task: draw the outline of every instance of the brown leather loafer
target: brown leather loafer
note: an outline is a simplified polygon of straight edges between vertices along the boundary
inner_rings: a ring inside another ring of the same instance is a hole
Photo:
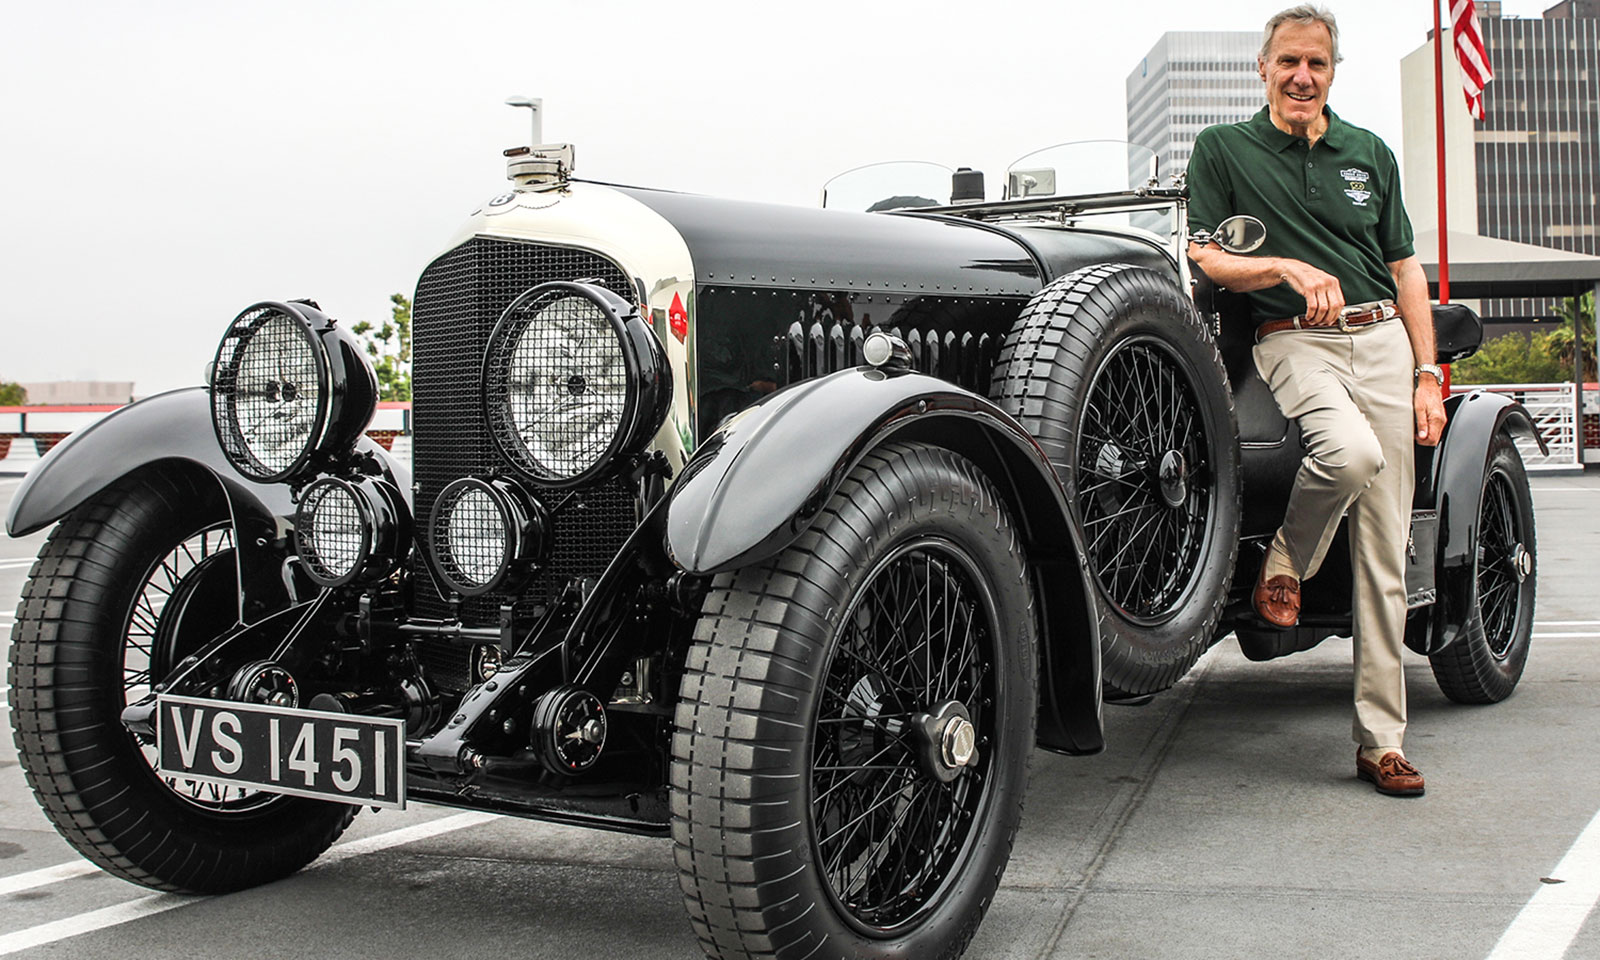
[[[1400,754],[1392,751],[1385,754],[1375,763],[1363,758],[1358,748],[1357,757],[1357,778],[1372,783],[1378,793],[1393,796],[1422,796],[1425,791],[1425,782],[1421,773]]]
[[[1253,594],[1253,606],[1258,615],[1268,624],[1282,628],[1291,628],[1297,624],[1301,605],[1299,580],[1286,575],[1278,575],[1264,580],[1258,578]]]

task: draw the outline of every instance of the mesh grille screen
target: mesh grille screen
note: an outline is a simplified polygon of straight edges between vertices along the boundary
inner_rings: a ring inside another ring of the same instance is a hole
[[[306,548],[302,555],[318,576],[329,581],[337,580],[350,573],[364,551],[366,534],[359,508],[352,494],[339,482],[321,482],[310,488],[301,507],[297,527]]]
[[[430,517],[435,500],[449,482],[468,475],[484,476],[502,467],[481,411],[480,379],[482,359],[495,322],[516,297],[543,281],[592,278],[631,302],[637,298],[620,268],[593,253],[565,248],[475,238],[446,253],[427,268],[419,281],[413,309],[413,449],[417,515]],[[519,615],[554,596],[569,577],[599,577],[635,525],[635,497],[625,480],[615,479],[575,492],[570,500],[542,495],[552,513],[553,544],[550,559],[518,601]],[[434,678],[447,684],[453,674],[463,686],[467,675],[466,656],[460,648],[422,650]],[[449,611],[426,565],[418,563],[416,614],[433,619]],[[463,602],[460,617],[471,627],[496,624],[498,599],[490,595]]]
[[[487,491],[475,485],[464,485],[450,489],[440,501],[436,520],[431,527],[433,553],[452,582],[470,588],[483,587],[496,575],[505,559],[507,543],[507,522]]]
[[[235,463],[244,465],[251,475],[264,478],[284,472],[305,452],[315,426],[320,398],[319,366],[316,350],[299,320],[269,307],[260,307],[235,320],[227,333],[218,352],[212,401],[226,450]]]
[[[542,479],[561,480],[578,476],[600,460],[616,436],[622,421],[627,393],[627,370],[611,319],[591,300],[556,290],[514,305],[490,343],[485,388],[490,426],[501,450],[528,474]]]

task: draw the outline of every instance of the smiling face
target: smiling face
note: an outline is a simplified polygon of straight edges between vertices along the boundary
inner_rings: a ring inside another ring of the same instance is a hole
[[[1267,101],[1274,124],[1289,133],[1303,136],[1319,130],[1322,122],[1322,113],[1334,75],[1332,39],[1325,24],[1289,21],[1279,25],[1273,34],[1269,56],[1258,60],[1258,70],[1266,86]]]

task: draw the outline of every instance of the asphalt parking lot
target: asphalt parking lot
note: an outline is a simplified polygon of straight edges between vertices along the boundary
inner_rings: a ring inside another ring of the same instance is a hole
[[[1541,579],[1534,648],[1520,690],[1502,705],[1467,709],[1445,701],[1422,658],[1408,661],[1411,725],[1406,752],[1429,777],[1426,798],[1383,799],[1352,776],[1349,645],[1335,640],[1289,660],[1253,665],[1225,640],[1177,687],[1143,708],[1107,708],[1109,751],[1080,760],[1036,752],[1024,823],[1003,887],[967,955],[974,958],[1495,957],[1600,958],[1600,914],[1590,914],[1600,890],[1600,562],[1600,473],[1534,477]],[[9,734],[0,739],[0,957],[382,958],[484,954],[531,958],[700,957],[680,903],[669,843],[416,805],[403,812],[363,813],[334,851],[298,875],[266,887],[214,899],[152,893],[103,874],[78,858],[41,815],[23,780]],[[8,641],[15,605],[41,534],[17,541],[0,538],[0,636]],[[8,506],[19,480],[0,476],[0,511]]]

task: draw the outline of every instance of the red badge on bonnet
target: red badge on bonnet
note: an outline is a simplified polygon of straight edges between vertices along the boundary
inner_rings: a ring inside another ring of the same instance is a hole
[[[675,292],[668,313],[669,324],[672,334],[681,342],[685,342],[687,331],[687,316],[680,295]]]

